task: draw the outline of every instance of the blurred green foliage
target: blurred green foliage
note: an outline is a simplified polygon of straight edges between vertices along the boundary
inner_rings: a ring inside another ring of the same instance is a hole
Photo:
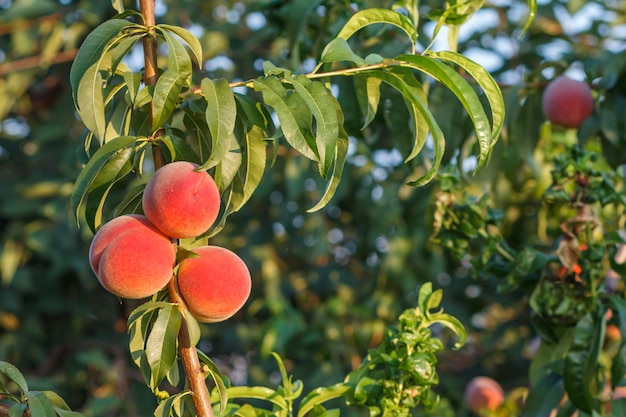
[[[437,183],[416,189],[403,185],[407,178],[426,169],[423,164],[403,165],[398,138],[410,137],[407,113],[382,111],[364,131],[356,103],[340,95],[351,140],[348,162],[336,196],[323,211],[310,215],[305,212],[320,197],[324,185],[311,162],[280,147],[278,157],[247,206],[233,216],[214,242],[237,252],[246,260],[253,274],[253,295],[244,310],[228,322],[204,326],[199,347],[214,359],[235,385],[277,384],[280,376],[270,352],[279,352],[289,373],[302,380],[307,390],[341,381],[384,338],[386,329],[404,309],[413,306],[419,284],[430,282],[445,291],[444,309],[461,320],[470,333],[468,345],[459,351],[445,351],[439,358],[440,383],[436,389],[462,417],[462,389],[472,376],[480,374],[494,376],[509,393],[514,387],[527,386],[533,336],[528,288],[523,285],[498,292],[506,282],[492,273],[473,280],[471,254],[481,253],[483,246],[474,240],[454,255],[434,240],[437,205],[447,182],[444,174]],[[86,261],[90,234],[86,227],[77,230],[69,202],[72,185],[80,169],[83,127],[74,114],[67,75],[75,49],[92,28],[115,13],[108,2],[93,0],[70,1],[0,0],[0,359],[17,365],[27,376],[31,389],[52,389],[88,416],[145,416],[155,409],[154,399],[130,361],[127,349],[126,318],[136,303],[117,300],[98,285]],[[621,174],[625,158],[626,55],[620,35],[626,14],[620,1],[540,1],[536,22],[519,38],[527,14],[526,3],[512,0],[489,3],[459,36],[459,52],[471,54],[481,50],[496,62],[490,70],[501,83],[507,103],[507,125],[488,165],[475,176],[464,176],[463,189],[478,210],[498,209],[497,226],[485,228],[486,240],[497,233],[517,252],[527,245],[547,251],[561,234],[560,224],[572,214],[567,209],[549,210],[540,202],[551,181],[551,157],[560,146],[589,142],[607,160],[606,170]],[[158,21],[187,27],[202,40],[205,64],[202,75],[237,80],[258,77],[265,59],[295,70],[311,70],[325,45],[358,7],[388,7],[387,1],[280,0],[270,1],[184,1],[161,1],[157,7]],[[576,133],[544,125],[539,99],[546,80],[568,69],[570,74],[593,81],[597,112]],[[455,98],[443,87],[431,86],[430,104],[450,143],[444,162],[471,168],[472,125]],[[372,26],[367,36],[355,39],[352,48],[362,56],[384,50],[395,55],[412,47],[395,32]],[[429,46],[435,23],[422,18],[418,48]],[[599,210],[614,230],[623,230],[623,211]],[[392,90],[383,90],[382,105],[404,99]],[[443,6],[438,0],[422,1],[422,15]],[[142,67],[140,52],[127,64]]]

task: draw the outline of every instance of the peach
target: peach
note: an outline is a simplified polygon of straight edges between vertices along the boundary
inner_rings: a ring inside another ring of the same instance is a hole
[[[165,287],[173,275],[174,268],[176,261],[176,252],[171,240],[152,227],[135,227],[111,239],[102,252],[99,260],[97,277],[103,287],[112,293],[122,298],[135,299],[148,297]]]
[[[554,124],[569,128],[577,128],[592,114],[594,107],[594,102],[591,90],[588,84],[584,82],[571,79],[565,76],[559,76],[550,82],[544,91],[542,99],[542,107],[543,113],[547,120]]]
[[[495,410],[503,404],[504,400],[504,393],[502,388],[499,383],[491,378],[483,376],[479,376],[472,379],[466,387],[464,394],[464,400],[470,410],[478,414],[482,410]]]
[[[174,238],[188,238],[195,237],[207,231],[217,218],[220,207],[220,195],[216,184],[212,177],[205,171],[195,171],[198,165],[190,162],[178,161],[167,164],[155,172],[146,186],[142,199],[143,210],[148,219],[163,233]]]
[[[251,280],[249,270],[241,258],[230,250],[216,246],[204,246],[193,250],[198,256],[184,259],[180,264],[178,272],[178,284],[180,292],[190,312],[198,321],[210,323],[226,320],[235,314],[245,303],[249,296],[251,289]]]
[[[94,236],[89,249],[89,259],[91,268],[104,288],[116,295],[125,298],[143,298],[151,295],[166,285],[172,275],[175,262],[175,250],[169,238],[157,230],[144,215],[130,214],[117,217],[103,225]]]
[[[114,238],[119,237],[122,233],[141,228],[148,228],[152,230],[156,230],[145,216],[134,214],[129,214],[117,217],[104,224],[97,232],[94,237],[89,248],[89,257],[90,265],[95,274],[98,274],[100,260],[103,253],[107,246]]]

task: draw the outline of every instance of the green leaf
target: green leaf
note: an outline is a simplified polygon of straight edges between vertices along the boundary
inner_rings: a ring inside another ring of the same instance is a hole
[[[198,322],[192,314],[186,309],[184,309],[185,315],[185,323],[189,336],[190,341],[190,345],[195,346],[199,342],[201,335],[201,330]]]
[[[175,363],[177,354],[177,343],[178,333],[180,329],[182,318],[177,306],[172,303],[160,308],[156,319],[147,340],[145,352],[151,371],[150,387],[154,391]]]
[[[336,38],[326,45],[326,46],[322,52],[321,57],[321,61],[330,63],[344,61],[352,62],[357,66],[361,66],[365,65],[364,59],[355,54],[345,39],[340,38]]]
[[[417,30],[411,21],[405,16],[397,12],[388,9],[378,8],[367,8],[354,14],[343,27],[336,37],[341,38],[346,40],[359,30],[367,26],[378,23],[383,24],[388,24],[396,26],[405,32],[413,45],[417,41],[418,35]]]
[[[45,394],[39,391],[30,391],[26,393],[26,396],[31,417],[56,417],[56,413],[51,403],[45,395]]]
[[[576,407],[585,412],[590,413],[594,407],[594,394],[592,391],[593,383],[599,367],[598,359],[603,341],[606,323],[602,320],[598,324],[590,313],[579,320],[575,328],[573,341],[571,346],[565,357],[563,377],[567,394],[569,399]]]
[[[505,108],[504,99],[500,88],[495,80],[485,68],[466,57],[458,53],[445,51],[439,52],[432,52],[428,55],[447,61],[452,62],[464,69],[467,73],[473,77],[482,89],[488,100],[491,109],[492,139],[492,146],[499,137],[504,124]]]
[[[231,138],[234,134],[235,123],[237,115],[237,108],[233,93],[227,81],[223,79],[215,80],[206,78],[202,80],[201,87],[202,92],[207,102],[207,106],[205,116],[212,140],[211,153],[208,159],[201,165],[201,169],[209,169],[216,166],[225,156],[226,153],[230,150]]]
[[[119,13],[123,13],[125,9],[123,0],[111,0],[112,7]]]
[[[8,417],[23,417],[27,406],[25,403],[15,403],[9,408],[8,413]]]
[[[562,377],[553,372],[549,372],[534,386],[531,387],[526,400],[523,412],[520,417],[525,417],[548,416],[553,409],[558,407],[563,397],[564,391]]]
[[[227,210],[229,214],[238,211],[249,199],[260,183],[265,170],[267,155],[265,137],[263,130],[259,126],[253,125],[245,134],[244,146],[242,148],[242,163],[240,167],[241,174],[235,177],[235,189],[236,195],[233,195],[229,203]]]
[[[227,390],[229,399],[243,398],[252,399],[258,399],[267,401],[277,406],[283,411],[287,411],[289,408],[288,404],[284,398],[276,390],[261,386],[254,386],[250,387],[244,386],[240,386],[236,387],[229,387]]]
[[[342,396],[351,389],[349,386],[343,383],[338,383],[328,387],[320,387],[308,393],[302,400],[299,406],[297,417],[304,417],[308,412],[312,411],[314,407],[328,401]]]
[[[272,76],[267,78],[258,78],[254,80],[254,87],[255,91],[261,92],[265,103],[274,109],[279,120],[283,134],[288,143],[301,154],[314,161],[319,162],[319,157],[316,142],[311,131],[312,117],[311,112],[301,96],[285,89],[281,82]]]
[[[381,79],[374,77],[369,77],[362,75],[356,75],[354,79],[357,100],[364,117],[363,125],[361,129],[365,129],[374,119],[377,113],[381,94],[380,89]]]
[[[473,123],[480,151],[479,151],[477,170],[487,160],[490,154],[493,143],[492,138],[492,129],[481,102],[476,93],[466,80],[460,75],[447,65],[429,57],[414,55],[402,55],[396,58],[406,63],[408,67],[416,69],[431,76],[443,84],[455,94],[468,113]]]
[[[74,99],[76,104],[76,99],[79,83],[88,69],[100,61],[104,50],[108,43],[119,35],[122,29],[133,24],[128,21],[120,19],[113,19],[106,21],[94,29],[85,39],[74,61],[70,70],[70,82]]]
[[[103,92],[104,82],[97,63],[86,70],[83,77],[79,83],[75,98],[76,104],[80,118],[87,128],[100,140],[104,139],[105,125],[104,102]]]
[[[384,82],[390,85],[400,92],[405,98],[413,104],[415,109],[424,117],[428,126],[433,139],[434,149],[434,159],[432,165],[428,171],[418,179],[410,181],[409,184],[415,186],[420,186],[429,182],[436,174],[441,163],[443,157],[445,146],[445,139],[442,131],[427,106],[423,101],[419,93],[406,83],[400,75],[384,71],[370,71],[368,75],[379,78]]]
[[[96,151],[87,164],[80,173],[75,183],[72,193],[71,200],[71,205],[73,210],[78,220],[80,207],[95,181],[110,161],[127,148],[134,145],[138,139],[132,136],[123,136],[112,140],[108,142]]]
[[[242,154],[239,144],[235,136],[234,135],[229,138],[230,141],[229,150],[215,169],[214,177],[220,193],[224,193],[234,180],[243,161]]]
[[[133,165],[131,159],[135,152],[135,148],[128,148],[121,150],[109,159],[105,165],[99,170],[92,183],[89,189],[84,202],[85,208],[85,219],[90,230],[95,231],[101,224],[103,220],[103,211],[104,205],[109,194],[114,185],[132,171]]]
[[[340,182],[347,157],[349,143],[348,139],[344,137],[339,137],[336,144],[335,158],[333,164],[332,171],[325,190],[324,193],[318,202],[311,208],[306,211],[311,213],[319,210],[328,204],[328,203],[333,197]]]
[[[151,130],[155,131],[162,127],[165,122],[171,117],[178,101],[179,95],[187,81],[189,74],[176,72],[176,71],[167,70],[159,77],[153,91],[152,108],[152,117]]]
[[[203,352],[197,349],[196,350],[198,353],[199,359],[203,365],[205,365],[214,382],[217,389],[218,394],[220,403],[220,413],[223,413],[226,408],[228,401],[228,391],[224,383],[223,375],[215,363]]]
[[[156,26],[163,34],[167,31],[171,32],[180,37],[186,44],[189,48],[193,55],[195,61],[199,67],[202,67],[203,57],[201,44],[195,36],[185,29],[181,27],[164,24],[160,24]]]
[[[179,74],[185,74],[190,77],[192,70],[191,58],[189,55],[184,45],[180,42],[178,37],[174,36],[170,31],[161,31],[168,47],[168,71],[173,71]],[[157,26],[158,30],[161,26]]]
[[[320,174],[325,179],[335,157],[336,146],[339,135],[339,126],[336,99],[332,96],[330,92],[323,84],[309,79],[305,75],[287,76],[287,80],[291,82],[299,96],[300,96],[308,107],[315,120],[316,146],[320,160]]]
[[[14,382],[22,393],[26,393],[28,390],[28,385],[23,375],[18,368],[13,365],[9,363],[4,361],[0,361],[0,373],[4,374],[8,379]]]
[[[406,163],[415,158],[422,150],[428,138],[429,127],[428,122],[419,108],[419,104],[404,97],[411,116],[412,128],[414,136],[414,143],[412,149],[404,161]],[[427,103],[427,94],[422,85],[410,71],[398,71],[394,71],[399,74],[405,84],[419,95],[423,103]]]

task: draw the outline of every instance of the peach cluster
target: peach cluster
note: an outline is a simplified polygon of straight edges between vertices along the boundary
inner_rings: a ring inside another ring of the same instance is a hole
[[[149,297],[167,285],[176,271],[176,248],[175,239],[196,237],[207,231],[215,221],[220,211],[220,194],[214,180],[206,171],[197,171],[198,165],[183,161],[167,164],[155,172],[146,186],[142,199],[144,215],[134,214],[122,215],[103,225],[96,233],[90,247],[89,254],[90,265],[103,287],[119,297],[134,299]],[[192,315],[201,322],[216,322],[225,320],[235,314],[245,303],[251,291],[251,280],[249,270],[241,258],[226,248],[214,246],[203,246],[194,250],[195,256],[187,257],[178,265],[177,280],[179,291]]]

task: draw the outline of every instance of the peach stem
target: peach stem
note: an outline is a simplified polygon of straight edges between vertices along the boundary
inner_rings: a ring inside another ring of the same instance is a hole
[[[173,276],[168,285],[170,300],[178,305],[183,321],[178,336],[178,345],[179,353],[184,369],[197,416],[202,417],[214,417],[209,394],[204,375],[195,346],[192,346],[185,316],[186,306],[177,288],[175,275]],[[145,36],[143,40],[145,67],[144,82],[148,85],[155,85],[158,78],[157,55],[157,41],[155,36]],[[155,6],[155,0],[140,0],[140,10],[144,17],[144,23],[148,28],[153,27],[156,23],[154,10]],[[152,147],[155,169],[162,167],[165,163],[163,155],[158,145],[153,142]],[[154,137],[162,136],[162,131],[156,131]]]

